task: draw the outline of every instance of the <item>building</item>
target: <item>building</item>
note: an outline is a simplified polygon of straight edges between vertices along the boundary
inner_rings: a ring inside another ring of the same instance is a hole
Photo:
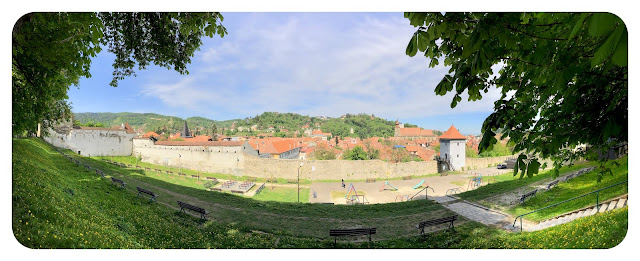
[[[437,137],[432,130],[423,129],[419,127],[411,128],[404,128],[404,124],[400,124],[399,121],[396,121],[394,132],[394,137],[400,137],[408,139],[418,139],[430,141],[433,141],[437,139]]]
[[[465,166],[465,157],[466,137],[464,136],[452,125],[450,128],[439,137],[440,145],[440,161],[448,162],[450,170],[458,170]]]

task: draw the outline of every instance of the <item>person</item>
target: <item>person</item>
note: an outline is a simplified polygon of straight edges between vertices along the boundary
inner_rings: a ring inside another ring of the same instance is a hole
[[[342,188],[343,188],[347,187],[345,186],[344,179],[342,179]]]

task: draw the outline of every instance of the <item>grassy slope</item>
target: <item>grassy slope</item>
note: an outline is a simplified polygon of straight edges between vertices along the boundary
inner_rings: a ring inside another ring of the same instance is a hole
[[[355,225],[378,226],[379,232],[375,239],[394,238],[386,241],[375,242],[371,247],[452,248],[554,247],[613,247],[621,241],[626,233],[627,221],[627,210],[613,211],[554,228],[548,231],[558,230],[556,234],[547,233],[548,230],[531,233],[513,234],[485,227],[473,222],[456,222],[457,233],[443,232],[433,234],[425,241],[415,236],[415,220],[451,214],[439,206],[425,201],[419,201],[389,204],[351,206],[341,206],[263,202],[227,194],[211,192],[171,184],[136,174],[99,161],[83,158],[79,159],[112,175],[117,175],[128,183],[128,190],[119,190],[107,180],[96,178],[94,174],[68,161],[41,141],[34,139],[13,140],[13,232],[20,243],[33,248],[299,248],[312,248],[333,247],[332,239],[327,239],[327,229]],[[200,222],[197,218],[178,214],[174,200],[185,197],[207,204],[218,204],[212,211],[213,221]],[[148,204],[146,200],[136,199],[131,188],[137,185],[156,186],[161,193],[157,203]],[[562,245],[556,240],[572,232],[582,237],[568,239],[569,245]],[[345,243],[337,247],[368,247],[366,243]],[[526,239],[541,243],[537,245],[521,244]],[[585,240],[595,245],[581,245],[580,240]],[[266,233],[257,232],[262,227]]]
[[[267,201],[292,202],[298,202],[298,195],[295,187],[291,188],[287,187],[277,187],[265,186],[265,188],[258,194],[252,197],[256,200]],[[300,202],[305,203],[309,203],[310,188],[300,188]]]
[[[602,182],[597,183],[596,179],[597,171],[593,171],[569,180],[566,182],[559,182],[557,186],[548,191],[539,194],[522,204],[518,205],[507,210],[508,213],[516,215],[524,214],[534,210],[538,209],[578,196],[624,181],[628,181],[628,159],[625,157],[616,161],[621,165],[612,167],[613,176],[604,176]],[[549,218],[574,210],[593,205],[596,203],[596,194],[592,194],[557,206],[528,215],[524,218],[537,221]],[[602,191],[599,194],[600,201],[616,197],[628,193],[628,182]]]
[[[533,176],[532,178],[524,177],[522,179],[513,177],[512,173],[508,173],[500,175],[487,177],[490,179],[495,178],[497,183],[493,183],[473,190],[458,194],[459,197],[466,200],[475,201],[481,200],[487,198],[507,192],[512,191],[518,188],[526,186],[544,179],[550,179],[552,176],[551,169]],[[560,175],[572,171],[594,165],[591,163],[586,163],[584,164],[577,164],[570,167],[565,167],[560,170]]]
[[[516,249],[520,248],[531,249],[558,249],[575,248],[579,249],[602,248],[611,248],[623,241],[627,233],[628,223],[628,207],[599,214],[540,231],[532,232],[512,233],[492,228],[488,228],[476,223],[456,228],[456,232],[448,230],[432,234],[425,240],[416,237],[408,239],[398,239],[385,242],[384,247],[404,248],[485,248]]]

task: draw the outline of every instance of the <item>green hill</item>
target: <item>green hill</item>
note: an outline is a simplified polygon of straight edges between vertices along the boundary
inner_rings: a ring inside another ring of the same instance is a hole
[[[74,121],[77,121],[84,125],[88,125],[100,123],[105,126],[118,126],[127,121],[134,129],[143,128],[144,132],[152,131],[161,132],[165,129],[173,133],[183,130],[183,125],[184,119],[178,117],[162,115],[153,113],[131,113],[127,112],[115,113],[94,113],[89,112],[85,113],[74,113]],[[210,135],[212,131],[212,126],[216,124],[216,128],[229,128],[234,121],[240,121],[236,119],[221,121],[217,121],[201,117],[191,117],[186,119],[188,125],[190,129],[196,131],[196,134],[203,135],[205,134]]]
[[[293,137],[296,130],[303,134],[306,126],[314,130],[319,129],[334,136],[367,138],[372,137],[394,137],[395,122],[387,120],[366,114],[347,114],[339,118],[305,116],[293,113],[265,112],[259,115],[242,119],[234,119],[222,121],[218,121],[200,117],[191,117],[186,119],[190,129],[195,131],[199,135],[210,135],[215,131],[229,136],[234,135],[256,135],[262,132],[268,132],[272,126],[276,136],[285,137]],[[74,113],[74,120],[83,125],[88,126],[99,124],[106,126],[116,126],[126,122],[136,129],[143,128],[144,132],[150,131],[161,132],[166,129],[172,133],[182,131],[184,119],[178,117],[168,116],[152,113],[133,113],[124,112],[120,113]],[[236,129],[230,129],[235,122],[235,127],[242,127],[242,130]],[[411,124],[405,123],[406,126],[416,126]],[[286,132],[280,129],[288,130]]]
[[[448,230],[432,233],[426,238],[419,237],[414,224],[419,220],[450,215],[451,212],[437,204],[424,200],[387,204],[359,205],[353,206],[286,203],[254,200],[234,195],[181,186],[155,179],[153,175],[137,169],[122,168],[91,158],[84,158],[67,151],[63,152],[86,164],[102,170],[109,175],[104,179],[68,160],[40,139],[12,139],[12,227],[15,238],[22,244],[31,248],[334,248],[590,248],[610,248],[619,244],[625,237],[628,224],[628,208],[603,213],[538,232],[510,233],[461,218],[456,223],[455,231]],[[344,226],[378,227],[373,244],[340,241],[336,247],[327,230]],[[192,216],[179,213],[175,200],[194,202],[210,211],[209,220],[203,222]],[[135,186],[141,186],[161,194],[155,204],[135,196]],[[109,176],[115,176],[127,182],[127,189],[119,189],[110,183]]]

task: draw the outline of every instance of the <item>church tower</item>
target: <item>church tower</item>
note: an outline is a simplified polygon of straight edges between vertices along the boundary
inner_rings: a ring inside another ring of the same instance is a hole
[[[181,137],[184,138],[191,138],[193,137],[189,131],[186,120],[184,122],[184,128],[182,134],[181,132]]]
[[[449,161],[452,168],[452,170],[459,170],[465,166],[465,155],[466,137],[464,136],[452,125],[448,130],[439,137],[440,147],[440,157],[442,160]]]

